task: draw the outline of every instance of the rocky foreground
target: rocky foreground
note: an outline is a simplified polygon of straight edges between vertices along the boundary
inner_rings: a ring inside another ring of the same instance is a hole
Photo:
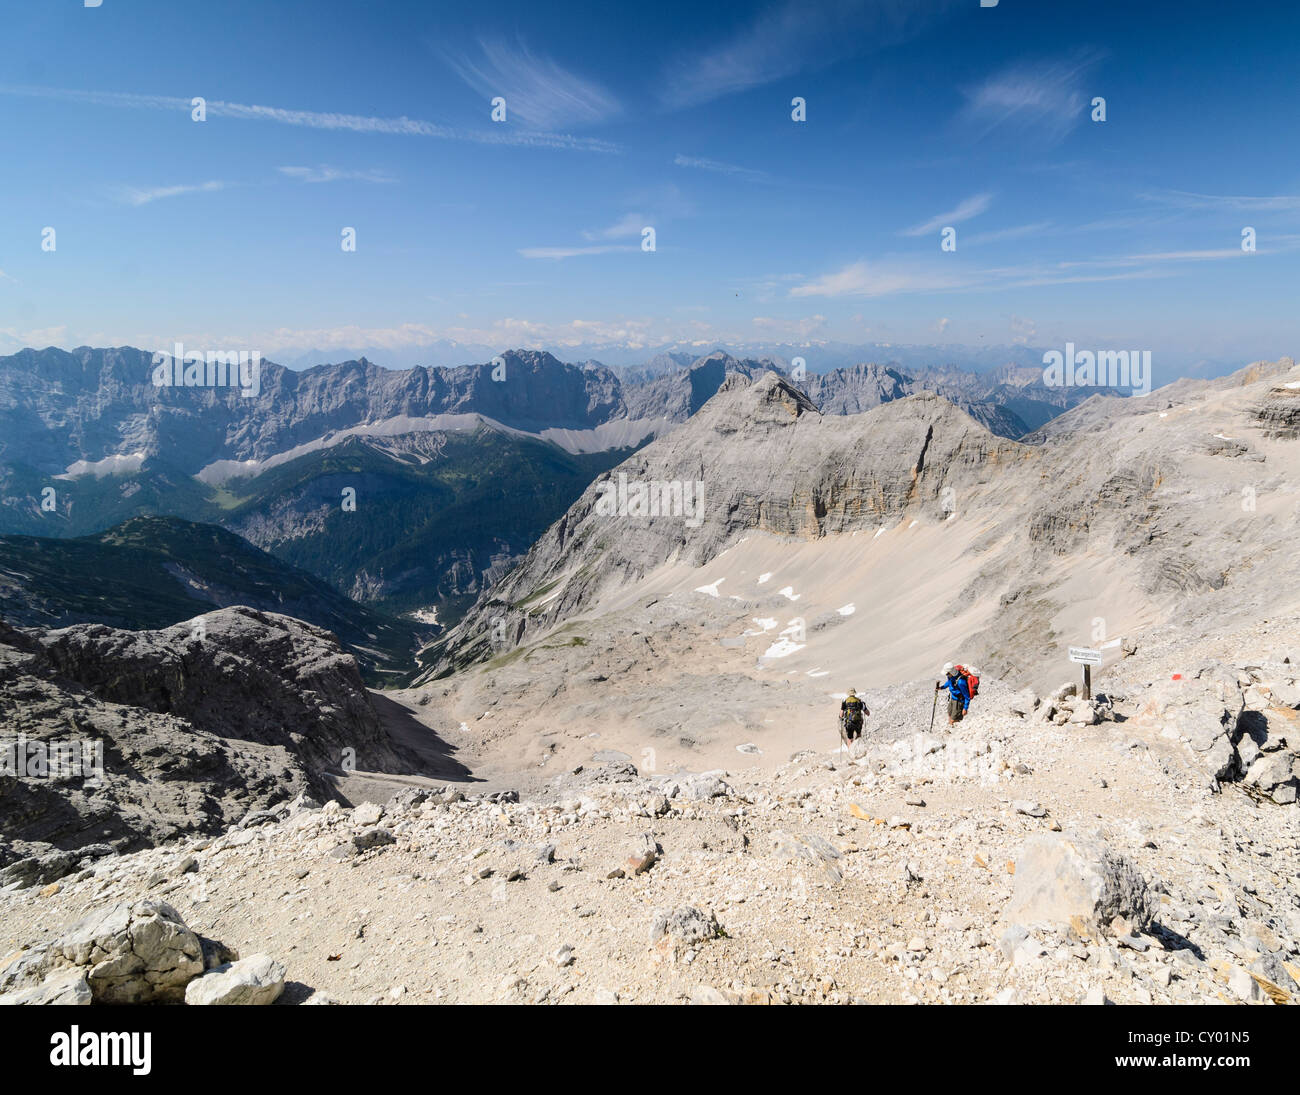
[[[101,856],[201,834],[218,835],[248,815],[307,792],[323,800],[332,793],[328,776],[347,754],[360,767],[401,773],[419,770],[421,760],[386,735],[369,700],[355,660],[329,632],[284,615],[233,606],[157,631],[129,631],[90,623],[56,630],[12,628],[0,621],[0,750],[23,749],[28,755],[0,769],[0,886],[43,884],[62,878],[87,856]],[[44,776],[31,770],[33,749],[48,759],[61,742],[95,746],[103,771]]]
[[[1254,660],[1186,659],[1188,643],[1171,629],[1121,662],[1106,693],[1084,702],[1066,685],[1044,698],[987,682],[967,721],[928,733],[929,681],[871,695],[873,736],[848,753],[799,752],[779,769],[660,775],[617,762],[569,772],[523,802],[512,791],[474,797],[458,787],[406,790],[383,806],[295,798],[223,832],[124,855],[102,856],[43,888],[18,881],[1,891],[0,1002],[371,1003],[490,1002],[1287,1003],[1300,999],[1300,841],[1296,809],[1300,655],[1280,648]],[[1225,638],[1223,649],[1262,649],[1268,634]]]

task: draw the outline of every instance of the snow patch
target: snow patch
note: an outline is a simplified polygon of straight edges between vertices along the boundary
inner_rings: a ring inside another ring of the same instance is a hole
[[[69,465],[63,474],[54,478],[62,479],[73,478],[85,475],[91,475],[97,478],[136,473],[141,469],[145,458],[144,451],[130,454],[115,454],[96,461],[79,460]]]
[[[804,648],[806,644],[796,643],[784,636],[770,646],[762,657],[767,658],[780,658],[788,656]]]
[[[759,576],[757,580],[758,584],[763,584],[769,580],[772,576],[772,572],[768,572]]]
[[[851,602],[841,607],[836,611],[842,616],[850,616],[856,611],[855,604]]]
[[[694,591],[699,593],[703,593],[716,598],[720,596],[717,588],[726,577],[717,580],[712,584],[699,587],[696,587]]]
[[[794,593],[791,586],[787,586],[778,591],[779,594],[784,596],[792,602],[799,600],[801,595]]]

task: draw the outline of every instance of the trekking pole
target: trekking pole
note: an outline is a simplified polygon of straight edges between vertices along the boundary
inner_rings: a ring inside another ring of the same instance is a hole
[[[932,714],[928,732],[932,732],[935,715],[937,708],[937,704],[938,688],[935,689],[934,698],[932,704]]]

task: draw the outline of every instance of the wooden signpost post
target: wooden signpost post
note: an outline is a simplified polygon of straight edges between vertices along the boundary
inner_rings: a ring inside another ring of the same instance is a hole
[[[1070,662],[1082,665],[1082,682],[1081,699],[1091,700],[1091,666],[1100,665],[1102,660],[1101,650],[1071,646],[1067,649]]]

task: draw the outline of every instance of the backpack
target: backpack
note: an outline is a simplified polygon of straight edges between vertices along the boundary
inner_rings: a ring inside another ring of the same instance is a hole
[[[850,722],[860,722],[863,716],[863,712],[865,705],[860,697],[847,697],[843,705],[843,713],[845,718]]]
[[[971,674],[962,665],[958,665],[954,668],[960,677],[964,678],[967,684],[970,697],[973,698],[978,694],[979,678]]]

